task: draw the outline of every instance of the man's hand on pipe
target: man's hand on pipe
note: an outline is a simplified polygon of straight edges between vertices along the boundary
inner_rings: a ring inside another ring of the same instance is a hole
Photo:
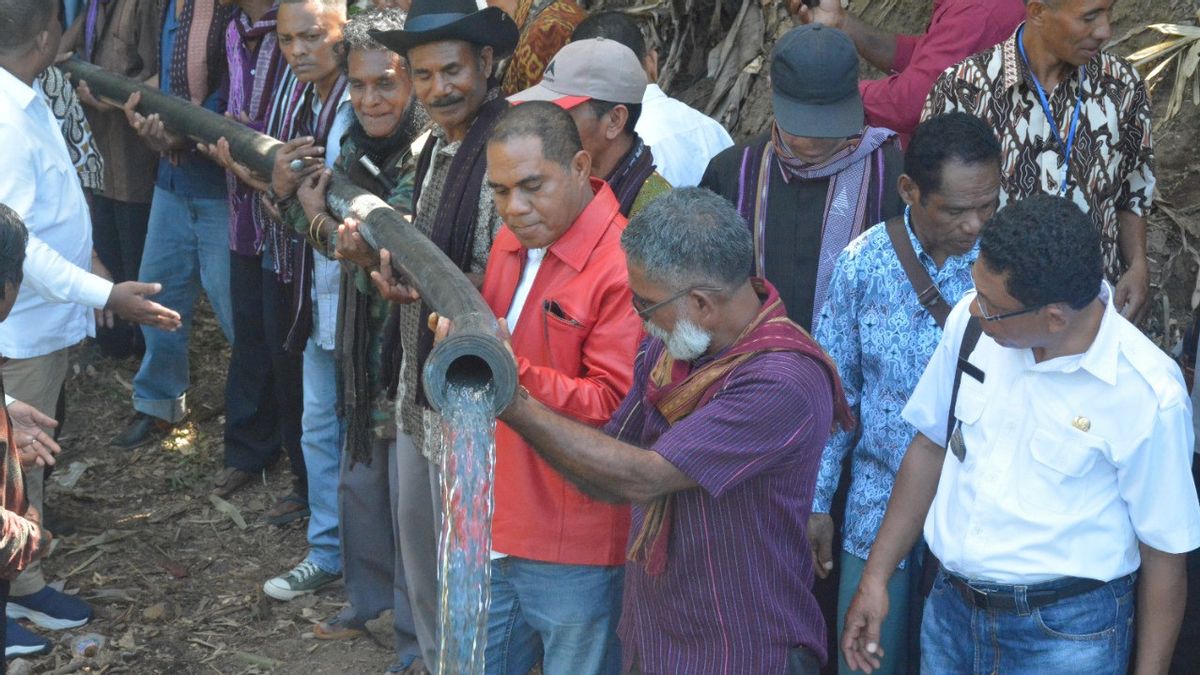
[[[162,153],[168,153],[186,148],[184,137],[168,130],[157,113],[145,117],[135,110],[141,101],[141,92],[134,92],[122,107],[129,124],[152,150]]]
[[[379,255],[380,259],[378,268],[371,271],[370,276],[375,288],[383,298],[397,304],[408,304],[421,300],[420,295],[418,291],[395,274],[391,265],[391,255],[386,249],[379,249]]]
[[[325,148],[315,145],[314,137],[301,137],[286,142],[277,150],[271,177],[270,186],[276,198],[281,199],[293,196],[304,178],[308,177],[324,168]]]
[[[326,212],[326,194],[333,172],[327,168],[322,169],[309,175],[301,181],[296,194],[297,198],[301,205],[310,224],[321,214]],[[333,218],[328,216],[324,219],[330,228],[334,227],[336,222]]]
[[[352,218],[347,218],[338,227],[335,251],[335,256],[339,259],[345,260],[353,264],[366,269],[374,268],[380,264],[380,255],[365,240],[359,230],[359,222]]]
[[[269,186],[269,178],[262,176],[243,164],[236,161],[232,156],[229,143],[225,137],[220,137],[215,144],[198,143],[195,148],[215,163],[230,172],[243,183],[255,190],[265,192]]]
[[[98,111],[104,111],[116,109],[117,106],[97,98],[92,94],[86,80],[80,80],[76,88],[76,93],[81,102]]]
[[[181,326],[181,318],[178,313],[146,298],[161,291],[163,287],[158,283],[146,283],[130,281],[115,285],[108,299],[105,309],[129,321],[172,332]]]

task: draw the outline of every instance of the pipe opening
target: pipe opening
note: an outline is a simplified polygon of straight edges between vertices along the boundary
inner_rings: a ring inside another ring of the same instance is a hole
[[[464,388],[479,389],[485,390],[489,398],[495,395],[494,376],[491,368],[485,359],[472,354],[465,354],[454,359],[447,367],[445,373],[445,382],[447,387],[456,386]]]

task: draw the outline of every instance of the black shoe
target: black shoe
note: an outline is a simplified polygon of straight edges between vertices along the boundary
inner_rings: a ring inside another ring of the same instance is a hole
[[[110,441],[109,446],[121,450],[132,450],[162,438],[173,425],[150,415],[138,412],[134,416],[128,427]]]

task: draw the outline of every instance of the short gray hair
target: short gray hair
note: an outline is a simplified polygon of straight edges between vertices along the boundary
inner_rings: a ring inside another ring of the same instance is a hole
[[[339,64],[344,72],[348,69],[347,60],[350,52],[355,50],[368,51],[391,51],[369,35],[373,31],[390,31],[403,30],[406,22],[406,13],[399,9],[369,9],[353,15],[343,28],[343,39],[336,51]]]
[[[621,242],[629,263],[638,266],[650,281],[678,288],[694,285],[718,285],[727,289],[737,288],[750,277],[754,254],[751,234],[744,220],[728,201],[707,189],[699,188],[684,188],[671,191],[654,200],[631,219],[622,236]]]

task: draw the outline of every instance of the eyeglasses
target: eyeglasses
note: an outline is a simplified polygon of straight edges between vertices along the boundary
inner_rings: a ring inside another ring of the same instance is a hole
[[[719,292],[724,289],[709,286],[698,285],[686,287],[667,298],[659,302],[648,305],[646,300],[635,293],[631,296],[632,303],[637,314],[642,321],[649,321],[654,312],[666,305],[693,291],[699,290],[711,292]]]
[[[982,319],[989,322],[994,322],[1036,312],[1047,306],[1048,303],[1044,303],[1009,312],[994,315],[990,315],[982,298],[977,293],[975,300],[979,308]]]

